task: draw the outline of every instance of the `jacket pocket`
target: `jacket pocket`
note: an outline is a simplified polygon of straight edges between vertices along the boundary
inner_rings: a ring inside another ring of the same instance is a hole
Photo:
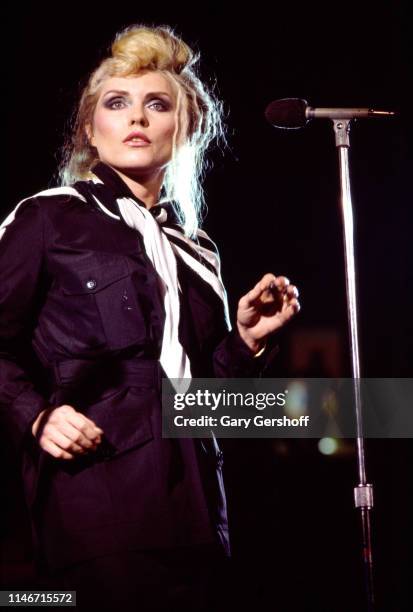
[[[108,348],[113,349],[120,349],[135,343],[142,343],[147,336],[147,327],[143,310],[139,301],[138,290],[132,279],[132,274],[126,258],[116,257],[116,259],[109,258],[107,262],[78,269],[65,279],[62,285],[62,292],[80,315],[84,307],[84,316],[89,322],[88,328],[93,327],[93,314],[98,320],[98,326],[103,332]],[[73,332],[76,336],[76,328]]]
[[[87,417],[94,421],[104,432],[103,440],[95,452],[98,458],[109,459],[131,449],[141,446],[153,439],[153,433],[150,415],[150,407],[153,402],[150,389],[138,396],[130,391],[129,387],[121,389],[116,393],[89,407],[85,412]]]
[[[74,461],[56,460],[61,470],[74,474],[80,472],[96,463],[96,461],[108,460],[130,450],[138,448],[153,439],[154,435],[151,422],[150,413],[151,392],[148,390],[138,396],[131,393],[129,387],[123,386],[116,391],[101,399],[89,404],[80,398],[72,403],[73,407],[90,419],[103,430],[102,442],[98,445],[96,449],[85,454],[76,455]]]

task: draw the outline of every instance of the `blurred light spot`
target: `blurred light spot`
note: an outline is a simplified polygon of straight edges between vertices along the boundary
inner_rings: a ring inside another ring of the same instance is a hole
[[[292,418],[301,416],[306,414],[308,409],[309,397],[307,386],[305,382],[301,381],[293,381],[288,387],[288,392],[284,410],[287,416]]]
[[[318,443],[318,448],[321,453],[325,455],[331,455],[335,453],[338,449],[339,445],[337,439],[329,437],[325,437],[325,438],[320,439]]]

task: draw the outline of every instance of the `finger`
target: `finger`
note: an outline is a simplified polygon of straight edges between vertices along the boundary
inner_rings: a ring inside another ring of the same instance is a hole
[[[93,429],[82,414],[78,413],[72,409],[69,411],[57,409],[51,419],[49,424],[57,428],[60,432],[64,432],[69,438],[83,446],[89,447],[93,443],[100,441],[100,431],[93,426]]]
[[[84,415],[81,415],[85,420],[91,427],[96,428],[101,434],[105,433],[103,431],[95,422]],[[79,414],[78,412],[77,414]]]
[[[288,298],[296,298],[299,296],[299,292],[296,286],[291,284],[287,286],[286,290],[286,294]]]
[[[61,433],[62,433],[71,440],[86,449],[89,449],[96,446],[97,444],[101,442],[101,434],[96,434],[94,438],[89,438],[83,434],[83,432],[69,423],[64,421],[59,429]]]
[[[103,430],[95,425],[93,422],[82,414],[77,412],[68,415],[67,421],[73,426],[80,431],[89,439],[93,441],[95,439],[99,436],[103,435]]]
[[[291,315],[295,314],[299,312],[301,308],[300,304],[297,298],[293,298],[286,303],[286,307]]]
[[[72,439],[80,443],[86,441],[88,444],[100,441],[103,433],[101,429],[93,425],[89,425],[89,420],[84,418],[83,415],[78,414],[76,415],[72,415],[72,420],[68,420],[64,421],[65,433]],[[74,420],[77,424],[73,425]]]
[[[288,278],[284,276],[278,276],[280,277],[276,277],[274,282],[276,287],[279,291],[284,292],[290,284],[290,282]]]
[[[69,453],[77,454],[85,452],[85,449],[79,444],[62,433],[56,426],[48,427],[47,433],[45,430],[45,437],[59,447]]]
[[[55,412],[62,413],[68,418],[65,420],[69,420],[78,427],[83,427],[80,423],[87,423],[92,429],[96,429],[100,434],[104,433],[102,429],[97,426],[94,422],[83,414],[77,411],[73,406],[69,405],[63,405],[54,410]]]
[[[74,455],[64,450],[58,446],[50,440],[44,440],[41,444],[42,448],[47,452],[56,458],[61,459],[67,459],[69,460],[74,458]]]
[[[272,282],[276,282],[277,278],[277,276],[275,274],[271,273],[265,273],[259,282],[262,286],[263,288],[267,288],[270,284]]]
[[[254,288],[247,293],[244,297],[246,302],[249,304],[256,302],[259,298],[263,291],[260,282],[256,284]]]
[[[257,301],[260,297],[262,293],[271,289],[271,284],[275,285],[276,279],[275,275],[270,273],[266,273],[261,279],[254,287],[253,289],[248,292],[245,296],[247,302],[250,303]]]

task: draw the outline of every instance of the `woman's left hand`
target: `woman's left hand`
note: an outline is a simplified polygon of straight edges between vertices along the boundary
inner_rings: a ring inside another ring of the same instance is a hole
[[[300,309],[300,305],[298,301],[298,289],[290,283],[287,277],[281,276],[277,277],[270,273],[266,273],[255,287],[240,299],[238,303],[237,320],[237,325],[240,336],[253,352],[258,352],[263,346],[268,335],[285,325]]]

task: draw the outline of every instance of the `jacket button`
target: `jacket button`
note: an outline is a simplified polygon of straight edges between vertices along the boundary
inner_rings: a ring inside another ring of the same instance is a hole
[[[96,280],[92,279],[91,279],[86,282],[86,286],[88,289],[92,289],[96,288],[97,284]]]

